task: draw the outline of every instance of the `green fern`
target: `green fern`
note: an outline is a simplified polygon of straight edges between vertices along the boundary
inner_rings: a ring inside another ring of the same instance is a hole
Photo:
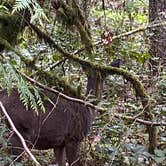
[[[33,6],[37,4],[36,0],[15,0],[15,4],[13,6],[13,12],[20,11],[24,9],[31,9],[32,7]]]
[[[8,63],[2,64],[1,62],[0,65],[0,84],[1,88],[5,88],[10,94],[11,89],[15,87],[17,88],[20,96],[20,98],[26,108],[27,109],[32,108],[37,114],[39,109],[40,109],[45,112],[45,108],[41,97],[40,96],[39,91],[38,93],[37,87],[33,86],[32,84],[28,83],[22,78],[20,74],[18,74],[12,64]]]
[[[10,78],[10,74],[7,74],[7,71],[6,64],[3,64],[3,66],[1,62],[0,65],[0,74],[1,72],[0,77],[1,78],[0,81],[1,88],[7,87],[6,88],[9,93],[10,89],[12,89],[13,85],[12,86],[12,82]]]
[[[33,90],[37,101],[37,105],[43,110],[44,113],[46,111],[44,105],[43,106],[43,101],[39,93],[39,91],[40,90],[36,89],[37,88],[33,86]]]
[[[48,20],[43,10],[37,2],[36,0],[16,0],[13,6],[13,10],[12,13],[17,12],[19,12],[25,9],[28,9],[31,15],[31,22],[38,21],[42,26],[42,23],[41,18],[42,18],[46,20]]]

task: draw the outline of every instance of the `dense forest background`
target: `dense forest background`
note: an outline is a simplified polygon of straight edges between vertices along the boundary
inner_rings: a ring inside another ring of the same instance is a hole
[[[42,100],[38,92],[40,88],[39,84],[55,89],[64,94],[93,104],[97,109],[97,114],[89,134],[82,143],[80,149],[80,154],[83,165],[90,166],[149,165],[156,166],[161,165],[166,165],[166,0],[61,0],[0,0],[0,89],[7,89],[10,95],[11,89],[15,87],[19,92],[21,100],[27,108],[30,107],[36,112],[45,110]],[[22,163],[16,163],[8,153],[8,138],[11,132],[6,126],[4,122],[5,116],[0,116],[0,165],[4,165],[8,162],[17,165],[34,165],[27,154],[23,154],[23,158]],[[45,151],[31,150],[41,165],[49,165],[53,160],[53,154],[51,150]],[[34,83],[30,78],[35,79]]]

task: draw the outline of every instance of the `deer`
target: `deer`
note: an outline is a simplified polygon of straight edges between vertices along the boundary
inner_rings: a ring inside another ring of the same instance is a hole
[[[91,127],[97,112],[95,106],[91,104],[86,104],[86,102],[79,102],[79,100],[72,100],[65,97],[59,93],[53,93],[55,92],[48,89],[40,89],[40,94],[43,100],[44,105],[46,111],[39,110],[37,114],[32,108],[27,109],[21,100],[19,94],[18,89],[14,88],[9,96],[7,90],[0,90],[0,100],[3,104],[16,127],[26,141],[27,145],[31,148],[42,150],[53,149],[56,158],[55,162],[60,166],[65,166],[67,160],[70,166],[80,166],[79,153],[79,149],[81,141],[86,137]],[[16,156],[18,161],[21,160],[21,157],[17,157],[21,155],[24,151],[22,144],[15,132],[9,139],[10,147],[10,154]],[[96,74],[97,78],[93,77],[87,74],[87,81],[86,94],[91,92],[93,93],[96,89],[96,79],[102,79],[97,87],[101,92],[106,75],[103,78]],[[110,65],[114,67],[120,67],[121,60],[118,59],[113,61]],[[7,126],[10,127],[10,126],[7,122]],[[86,72],[88,71],[86,68]]]
[[[66,157],[69,164],[73,166],[79,166],[79,160],[78,153],[80,144],[83,139],[88,133],[89,131],[95,116],[95,110],[84,104],[69,100],[66,99],[58,95],[47,90],[42,90],[43,100],[46,111],[44,112],[39,110],[37,115],[32,109],[26,110],[25,106],[20,99],[17,89],[13,89],[9,96],[6,90],[0,91],[0,100],[3,104],[16,127],[26,141],[28,147],[33,148],[40,150],[54,149],[55,156],[58,166],[66,166]],[[18,137],[15,133],[10,137],[9,141],[11,145],[10,150],[10,154],[15,156],[19,156],[24,150]],[[44,100],[44,96],[49,97],[49,100]],[[16,159],[20,161],[20,158]]]

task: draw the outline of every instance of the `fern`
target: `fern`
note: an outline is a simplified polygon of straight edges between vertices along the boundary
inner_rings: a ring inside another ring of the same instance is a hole
[[[33,86],[33,88],[37,102],[38,106],[44,111],[42,112],[45,112],[45,108],[43,104],[42,99],[39,93],[38,89],[35,89],[37,88]]]
[[[12,86],[12,82],[10,78],[10,74],[5,74],[8,73],[6,69],[6,64],[2,65],[2,63],[0,63],[0,74],[1,72],[0,79],[1,77],[0,82],[1,88],[6,87],[6,88],[8,91],[8,93],[11,88],[12,90],[13,84]]]
[[[9,93],[10,93],[11,89],[15,87],[17,87],[20,97],[21,100],[26,108],[27,109],[29,109],[29,105],[36,113],[38,113],[38,109],[40,109],[45,112],[45,108],[41,97],[36,87],[31,85],[31,84],[26,82],[21,76],[21,75],[17,73],[14,67],[10,63],[6,63],[4,64],[0,63],[0,84],[2,88],[6,88]]]
[[[24,9],[28,9],[31,10],[32,9],[32,5],[33,6],[37,3],[36,0],[15,0],[15,3],[13,7],[13,12],[20,11]]]
[[[44,19],[48,20],[43,10],[37,2],[36,0],[16,0],[14,6],[13,4],[13,9],[12,13],[17,12],[19,12],[25,9],[28,9],[31,15],[31,22],[38,21],[42,26],[42,22],[40,18],[44,18]]]

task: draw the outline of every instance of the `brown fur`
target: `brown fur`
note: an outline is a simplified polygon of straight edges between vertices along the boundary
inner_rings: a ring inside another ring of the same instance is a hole
[[[47,91],[44,91],[44,94],[49,97],[52,102],[45,100],[44,103],[46,110],[46,114],[39,110],[39,116],[32,110],[26,110],[24,106],[20,100],[17,90],[13,90],[13,91],[9,97],[6,91],[0,91],[0,100],[3,104],[14,123],[16,127],[23,136],[27,143],[29,147],[34,147],[34,148],[43,150],[53,148],[56,156],[57,162],[60,166],[65,166],[66,161],[65,160],[65,154],[69,163],[69,164],[75,166],[79,166],[79,162],[71,164],[78,159],[78,150],[81,140],[85,137],[89,130],[94,117],[94,110],[82,104],[64,99],[60,96],[59,98],[57,95]],[[10,138],[11,148],[11,154],[18,155],[23,152],[22,144],[15,134]],[[53,106],[52,101],[54,104]]]

